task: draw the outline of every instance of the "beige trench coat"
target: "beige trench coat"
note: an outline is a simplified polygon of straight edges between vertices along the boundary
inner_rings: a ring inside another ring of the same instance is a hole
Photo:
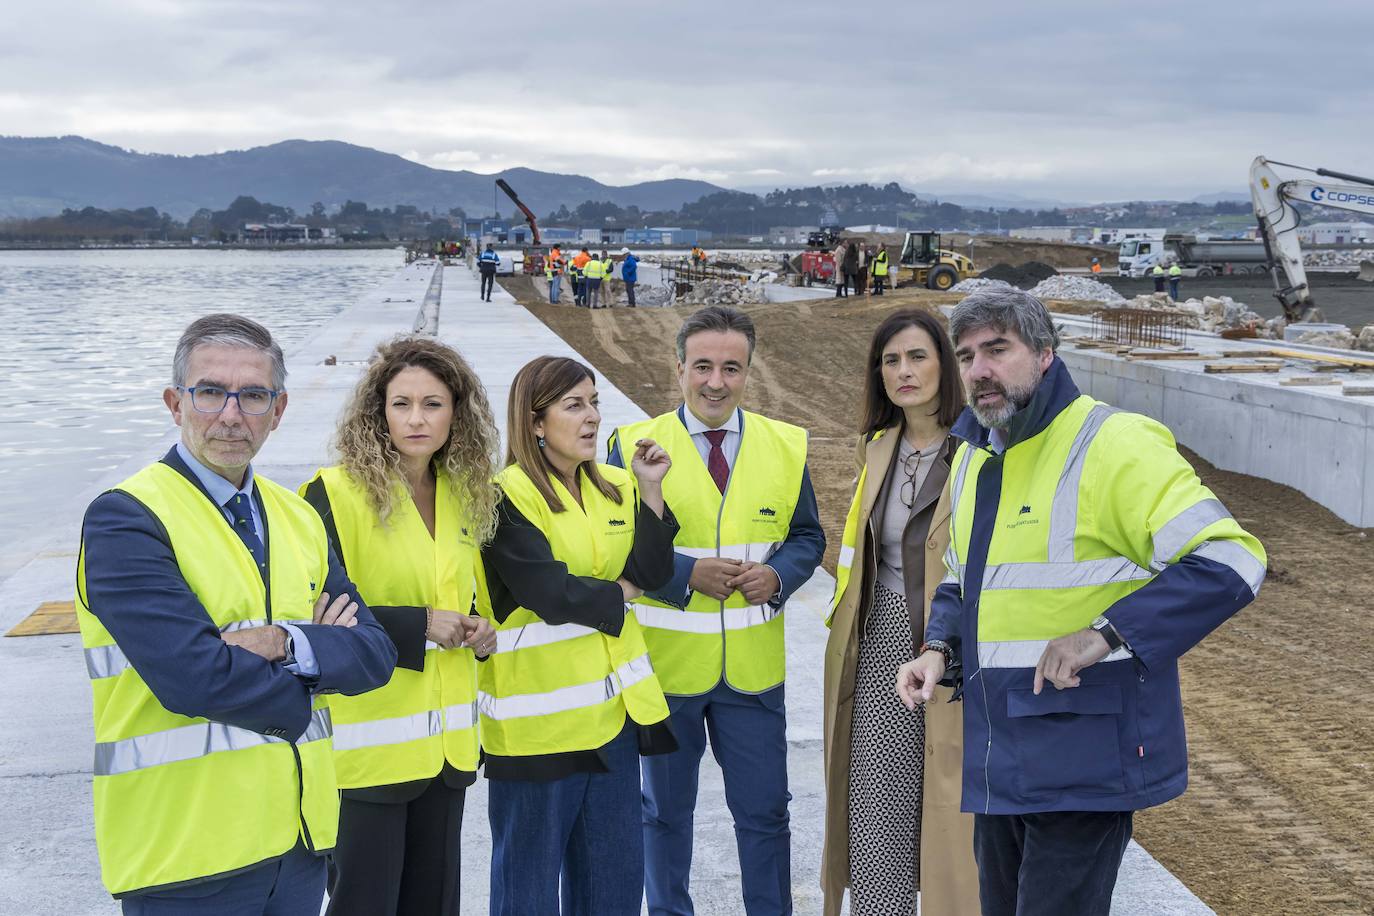
[[[825,654],[824,693],[824,758],[826,789],[826,816],[821,878],[825,899],[824,916],[837,916],[849,880],[848,801],[851,727],[859,642],[857,634],[861,606],[871,600],[876,563],[870,520],[900,437],[900,426],[864,446],[864,460],[873,471],[867,476],[856,535],[853,572],[834,614]],[[962,705],[948,703],[953,690],[941,687],[936,690],[935,701],[927,705],[920,863],[922,913],[926,916],[976,916],[980,912],[976,868],[973,856],[973,817],[960,812],[962,761]],[[923,632],[931,598],[945,574],[943,558],[948,542],[949,504],[946,486],[932,514],[924,545],[923,606],[916,634]],[[903,555],[912,557],[919,545],[906,545]]]

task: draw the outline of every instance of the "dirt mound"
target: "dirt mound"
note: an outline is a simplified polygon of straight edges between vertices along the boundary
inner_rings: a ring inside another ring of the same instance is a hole
[[[1028,289],[1049,278],[1057,275],[1058,271],[1054,267],[1039,261],[1031,260],[1016,266],[1003,262],[996,264],[979,274],[980,279],[1000,280],[1022,289]]]
[[[1038,283],[1053,276],[1057,275],[1059,271],[1052,266],[1040,261],[1034,260],[1023,262],[1018,269],[1027,276],[1034,278],[1034,283]]]

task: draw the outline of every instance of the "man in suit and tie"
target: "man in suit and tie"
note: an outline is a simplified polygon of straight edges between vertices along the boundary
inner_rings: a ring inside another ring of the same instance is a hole
[[[615,431],[611,439],[610,463],[623,465],[625,451],[641,438],[653,438],[667,449],[675,462],[664,481],[664,496],[682,525],[675,540],[676,576],[666,587],[633,605],[670,708],[679,751],[642,760],[647,905],[651,914],[692,914],[689,881],[698,772],[707,737],[724,774],[726,799],[735,823],[745,911],[752,916],[791,913],[790,852],[785,730],[783,610],[786,598],[809,579],[824,554],[825,541],[806,464],[807,434],[803,429],[741,409],[755,344],[755,328],[749,316],[733,308],[707,307],[687,318],[677,336],[678,375],[684,402],[677,410]]]
[[[293,492],[254,474],[251,461],[280,421],[287,403],[283,353],[263,326],[237,315],[217,314],[192,322],[177,344],[171,385],[162,394],[182,437],[164,457],[95,499],[86,512],[78,571],[77,608],[95,707],[94,793],[96,835],[105,886],[133,914],[197,912],[271,914],[319,912],[325,885],[325,854],[333,847],[338,814],[329,711],[322,694],[367,692],[388,681],[397,652],[332,555],[319,516]]]

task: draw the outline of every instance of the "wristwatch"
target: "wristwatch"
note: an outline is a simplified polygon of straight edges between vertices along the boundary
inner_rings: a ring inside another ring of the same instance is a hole
[[[295,663],[294,646],[294,639],[290,630],[281,626],[285,634],[284,647],[284,656],[281,663],[284,667]]]
[[[946,669],[953,667],[954,659],[954,654],[951,646],[946,642],[942,640],[928,640],[921,645],[918,656],[932,650],[939,652],[943,657]]]
[[[1117,630],[1106,616],[1099,615],[1090,623],[1090,628],[1101,635],[1107,643],[1110,651],[1115,652],[1126,644]]]

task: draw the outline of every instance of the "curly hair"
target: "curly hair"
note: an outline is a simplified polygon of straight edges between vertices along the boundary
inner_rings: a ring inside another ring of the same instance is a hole
[[[499,491],[493,482],[499,436],[485,389],[467,361],[454,349],[429,337],[403,335],[380,345],[344,410],[334,442],[344,468],[363,488],[383,524],[395,508],[398,480],[408,493],[409,487],[401,467],[401,455],[390,438],[386,416],[386,390],[393,378],[405,368],[423,368],[445,383],[453,398],[453,415],[448,437],[433,457],[434,464],[445,471],[451,486],[465,497],[465,508],[479,545],[488,542],[494,530]]]

